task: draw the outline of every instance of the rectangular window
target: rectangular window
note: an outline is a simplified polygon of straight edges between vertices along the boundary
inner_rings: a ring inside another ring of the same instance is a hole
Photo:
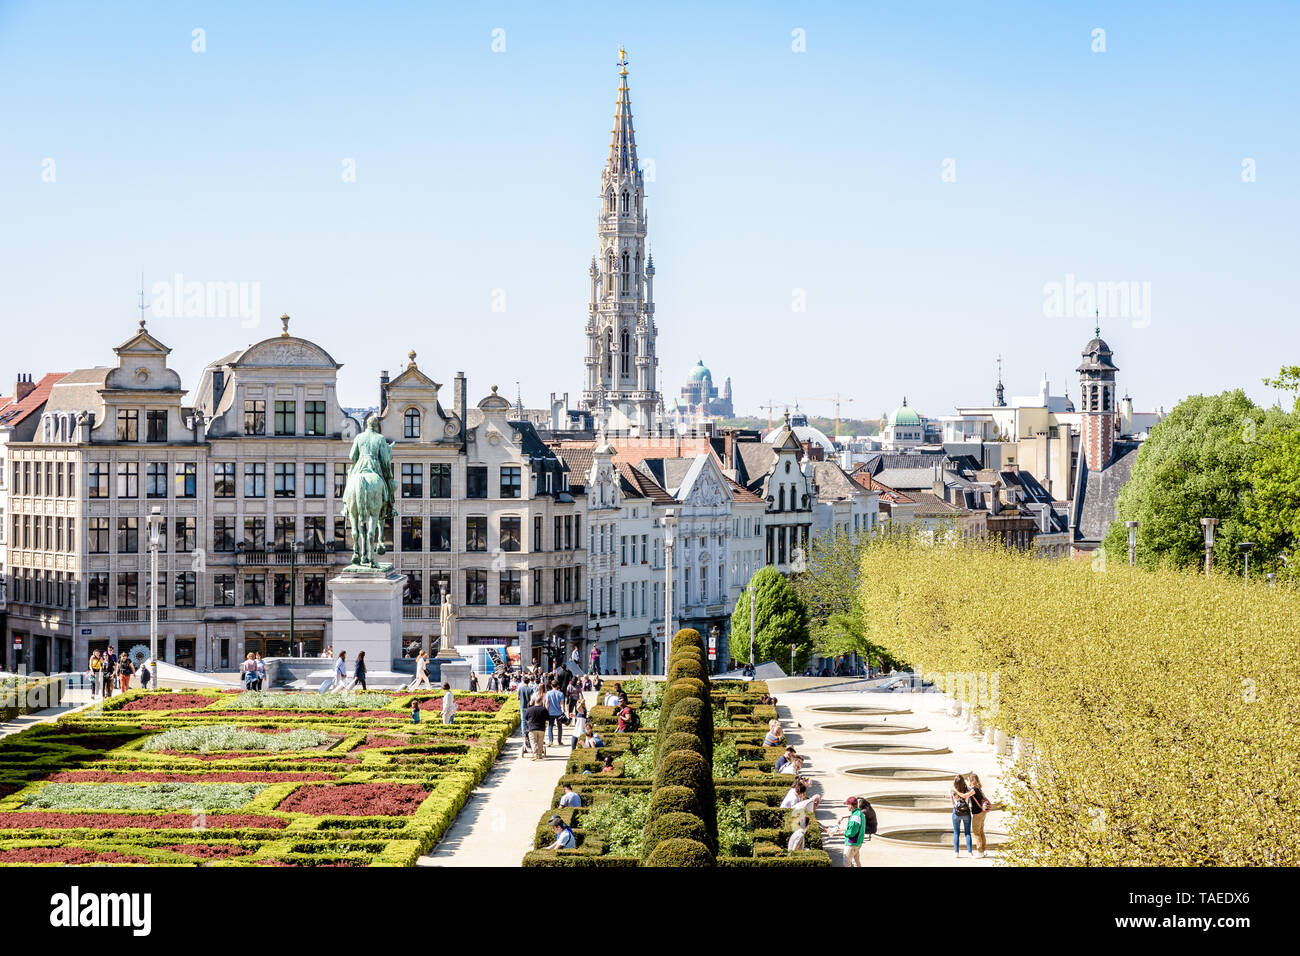
[[[628,562],[627,546],[628,540],[626,534],[621,537],[621,564],[625,566]]]
[[[543,524],[543,519],[541,515],[535,515],[533,523],[533,536],[531,546],[531,550],[535,552],[541,551],[543,544],[542,540]]]
[[[469,552],[484,552],[488,551],[487,536],[487,516],[468,516],[466,520],[466,541],[465,550]]]
[[[326,479],[325,462],[304,463],[304,498],[324,498],[326,494]]]
[[[244,416],[244,435],[266,435],[266,404],[264,400],[246,400],[244,404],[245,409]]]
[[[265,574],[244,574],[243,589],[243,605],[248,606],[264,606],[266,602],[266,585]]]
[[[348,538],[349,533],[347,520],[342,517],[335,517],[333,527],[333,540],[337,551],[343,551],[349,547]]]
[[[138,498],[138,489],[139,465],[135,462],[119,462],[117,469],[117,497],[122,498]]]
[[[147,442],[167,442],[167,410],[150,409],[146,413],[147,435]]]
[[[296,516],[276,516],[273,521],[274,549],[287,549],[293,547],[296,539]]]
[[[105,517],[92,517],[88,519],[89,553],[96,554],[104,554],[109,552],[109,519]]]
[[[119,409],[117,413],[117,441],[138,442],[138,432],[139,414],[137,409]]]
[[[168,464],[164,462],[151,462],[146,465],[146,498],[168,498]]]
[[[197,462],[181,462],[176,464],[175,479],[175,498],[195,498],[197,494]]]
[[[107,462],[90,462],[87,466],[87,497],[92,498],[109,498],[109,467]]]
[[[416,572],[408,572],[403,594],[403,604],[415,606],[423,605],[423,574]]]
[[[434,516],[429,519],[429,550],[435,552],[448,552],[452,550],[451,518],[446,516]]]
[[[564,517],[565,545],[565,550],[572,550],[574,546],[573,525],[572,516],[567,515]]]
[[[235,462],[216,462],[213,466],[213,496],[217,498],[231,498],[235,496],[236,483],[235,478]]]
[[[429,583],[430,587],[429,594],[430,604],[442,604],[443,594],[453,594],[452,581],[448,572],[435,571],[430,573]]]
[[[296,402],[292,401],[275,400],[274,405],[274,435],[279,436],[291,436],[296,434]]]
[[[194,552],[197,546],[196,537],[196,519],[192,517],[176,517],[174,521],[174,538],[176,553],[187,554]]]
[[[236,578],[234,574],[215,574],[213,578],[213,589],[212,602],[214,607],[235,607],[235,596]]]
[[[542,569],[534,569],[532,581],[532,605],[539,605],[543,603],[543,582],[544,578]]]
[[[317,437],[326,435],[325,401],[305,401],[304,406],[304,435]]]
[[[109,577],[107,572],[92,572],[87,575],[88,595],[88,607],[94,609],[102,609],[110,607]]]
[[[346,487],[347,472],[349,465],[347,462],[334,462],[334,492],[333,497],[342,500]]]
[[[244,498],[265,498],[266,463],[250,463],[244,464]]]
[[[290,603],[290,575],[286,573],[277,573],[273,575],[273,606],[287,607]]]
[[[303,596],[303,604],[309,606],[324,606],[326,596],[325,573],[313,573],[302,574]]]
[[[488,495],[488,481],[487,476],[488,470],[486,466],[468,466],[467,471],[467,490],[466,497],[470,499],[486,499]]]
[[[235,551],[235,518],[231,516],[220,516],[213,519],[213,534],[212,543],[214,552],[228,553]]]
[[[553,523],[554,523],[553,532],[553,550],[557,551],[562,549],[562,521],[560,516],[554,516]]]
[[[296,465],[292,463],[275,463],[273,467],[274,471],[274,497],[279,498],[292,498],[296,496]]]
[[[430,498],[451,498],[451,464],[430,464]]]
[[[499,575],[499,605],[517,606],[522,603],[521,571],[516,570],[510,571],[501,571]]]
[[[423,498],[423,464],[418,463],[402,463],[400,471],[401,475],[401,497],[406,498]]]
[[[487,571],[474,569],[465,571],[466,592],[465,603],[472,606],[483,606],[487,604]]]
[[[500,498],[516,499],[521,497],[521,466],[501,466],[500,471]]]
[[[173,606],[179,608],[186,608],[195,607],[197,598],[196,590],[197,586],[196,573],[191,571],[176,572],[174,581],[173,594]]]
[[[138,607],[139,594],[138,585],[138,572],[123,572],[117,574],[117,593],[116,604],[118,608],[128,609]]]
[[[419,516],[401,517],[401,551],[406,552],[421,552],[423,548],[423,519]]]
[[[500,546],[502,551],[509,552],[517,552],[521,550],[522,529],[521,518],[517,516],[503,516],[500,520]]]
[[[66,463],[67,473],[67,480],[66,485],[68,497],[76,497],[76,485],[75,481],[76,469],[76,465],[72,462]]]
[[[305,516],[304,521],[304,528],[303,541],[305,549],[318,550],[325,548],[326,538],[326,517],[317,515],[315,516]]]
[[[158,576],[157,591],[151,595],[150,589],[152,582],[148,574],[145,575],[146,586],[143,595],[146,607],[151,600],[155,600],[159,608],[166,608],[168,595],[167,586],[168,573],[160,571]]]
[[[552,599],[553,603],[559,603],[562,591],[561,586],[561,571],[558,567],[553,570],[553,578]]]
[[[117,553],[122,554],[134,554],[139,552],[139,519],[135,517],[118,517],[117,522]]]
[[[265,550],[265,517],[259,517],[245,516],[244,521],[244,533],[243,542],[245,550],[251,550],[258,551]]]

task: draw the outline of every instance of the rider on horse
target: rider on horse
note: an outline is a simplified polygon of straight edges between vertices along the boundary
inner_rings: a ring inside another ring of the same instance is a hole
[[[373,564],[373,554],[383,554],[383,526],[394,513],[397,485],[393,476],[392,445],[380,434],[378,416],[372,414],[366,421],[366,429],[355,438],[351,448],[350,457],[352,463],[344,496],[344,513],[353,518],[354,548],[354,564],[366,559]],[[382,485],[382,499],[372,503],[367,498],[362,486]],[[363,537],[368,534],[366,518],[374,519],[374,538],[363,543]]]

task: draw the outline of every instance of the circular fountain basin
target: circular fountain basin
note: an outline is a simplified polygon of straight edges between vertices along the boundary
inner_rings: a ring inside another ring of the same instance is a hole
[[[821,705],[808,708],[809,712],[824,714],[866,716],[893,716],[911,714],[911,709],[896,709],[879,706],[849,705]]]
[[[912,767],[877,765],[863,765],[843,768],[838,772],[848,776],[872,779],[922,781],[952,781],[957,774],[957,771],[930,767]]]
[[[816,724],[816,728],[831,731],[867,734],[890,735],[928,732],[928,727],[909,724],[893,723],[882,721],[835,721]]]
[[[916,792],[902,792],[898,793],[866,794],[862,795],[875,807],[893,810],[951,813],[951,797],[945,792],[926,793]]]
[[[931,755],[946,754],[952,752],[946,747],[929,747],[917,745],[879,742],[861,742],[854,741],[829,744],[826,749],[838,752],[879,754],[903,756],[908,755]]]
[[[878,830],[875,838],[883,841],[924,848],[952,850],[953,844],[953,830],[951,826],[913,826],[909,827],[889,827]],[[985,829],[986,842],[989,850],[1009,843],[1009,835],[1004,832]]]

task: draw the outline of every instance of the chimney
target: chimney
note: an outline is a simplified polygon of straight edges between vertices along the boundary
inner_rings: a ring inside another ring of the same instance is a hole
[[[26,398],[33,391],[35,387],[30,373],[20,373],[17,377],[14,390],[15,402],[19,402]]]
[[[381,370],[379,382],[379,413],[381,417],[385,414],[388,400],[388,390],[390,379],[388,370]]]
[[[467,383],[464,371],[458,371],[454,379],[453,390],[453,399],[454,411],[460,421],[460,436],[463,442],[466,434],[466,418],[467,414],[466,401]]]

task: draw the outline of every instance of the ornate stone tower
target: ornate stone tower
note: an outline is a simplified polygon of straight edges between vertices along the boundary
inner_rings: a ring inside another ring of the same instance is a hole
[[[1080,374],[1081,392],[1081,449],[1088,468],[1094,471],[1102,470],[1109,464],[1115,440],[1117,417],[1115,374],[1119,369],[1113,364],[1111,348],[1100,338],[1098,327],[1093,338],[1082,352],[1083,361],[1077,370]]]
[[[589,270],[590,282],[589,318],[586,327],[585,385],[581,404],[611,431],[649,435],[660,427],[659,410],[663,405],[658,389],[653,290],[654,264],[646,249],[647,222],[643,176],[638,164],[627,77],[627,56],[620,48],[620,81],[609,156],[602,172],[598,236],[599,254],[593,257]]]

